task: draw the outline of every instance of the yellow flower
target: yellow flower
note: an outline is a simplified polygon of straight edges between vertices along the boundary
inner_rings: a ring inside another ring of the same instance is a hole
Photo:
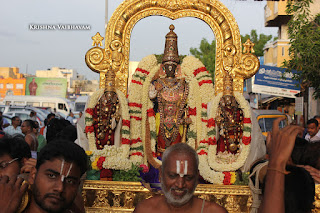
[[[88,156],[92,155],[92,151],[86,151],[86,153]]]
[[[99,170],[99,168],[97,166],[97,162],[99,158],[100,157],[97,157],[94,162],[92,162],[91,166],[93,170]]]
[[[230,184],[233,185],[235,183],[236,179],[236,173],[234,172],[230,172],[231,176],[230,180]]]

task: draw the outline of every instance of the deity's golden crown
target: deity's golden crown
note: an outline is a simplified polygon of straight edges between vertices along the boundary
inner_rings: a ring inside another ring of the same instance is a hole
[[[176,33],[172,31],[175,29],[174,25],[171,24],[169,28],[170,30],[170,31],[166,36],[165,48],[163,57],[162,62],[162,63],[169,62],[167,61],[176,62],[178,65],[180,62],[178,51],[177,38],[177,37]]]

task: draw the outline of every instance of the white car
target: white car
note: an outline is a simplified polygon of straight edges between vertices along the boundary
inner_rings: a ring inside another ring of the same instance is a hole
[[[4,113],[4,115],[8,115],[12,117],[14,116],[18,116],[21,120],[22,121],[29,119],[30,119],[30,111],[12,111]],[[45,118],[38,114],[37,115],[37,120],[39,124],[40,128],[44,126],[44,122]]]

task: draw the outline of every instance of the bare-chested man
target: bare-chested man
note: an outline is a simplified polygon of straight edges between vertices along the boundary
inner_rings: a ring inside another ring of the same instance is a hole
[[[143,212],[151,212],[155,213],[160,212],[162,213],[167,212],[178,212],[189,213],[196,212],[207,213],[205,212],[223,213],[227,212],[224,208],[215,203],[203,200],[198,198],[193,195],[197,185],[199,173],[198,168],[199,161],[196,151],[185,143],[179,143],[166,149],[163,155],[162,167],[160,171],[161,181],[161,187],[164,195],[159,195],[143,201],[139,203],[134,212],[138,213]]]

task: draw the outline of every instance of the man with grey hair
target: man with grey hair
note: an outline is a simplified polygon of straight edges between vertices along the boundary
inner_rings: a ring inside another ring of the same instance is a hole
[[[138,213],[141,212],[188,212],[202,212],[200,213],[208,212],[223,213],[227,212],[224,208],[215,203],[200,199],[194,196],[194,192],[198,183],[199,173],[198,169],[199,161],[198,156],[194,149],[184,143],[178,143],[166,149],[163,155],[162,164],[160,171],[162,193],[165,195],[158,195],[146,200],[145,200],[138,204],[134,212]]]

